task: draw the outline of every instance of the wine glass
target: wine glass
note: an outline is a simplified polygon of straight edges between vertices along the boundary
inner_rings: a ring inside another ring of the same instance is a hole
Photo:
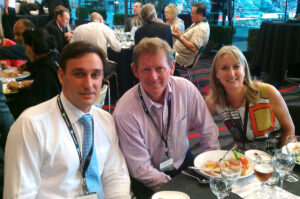
[[[218,199],[222,199],[228,196],[229,195],[228,192],[229,192],[227,184],[224,179],[215,174],[212,170],[210,173],[210,179],[209,177],[210,183],[210,187],[213,193],[216,195]]]
[[[284,177],[292,170],[295,163],[295,156],[292,155],[281,149],[276,149],[275,152],[274,156],[275,162],[275,168],[279,173],[279,187],[282,188],[283,184]],[[280,198],[285,198],[289,196],[281,190],[277,193],[280,195]]]
[[[269,196],[266,192],[265,186],[264,186],[266,182],[270,179],[274,171],[274,167],[273,165],[272,158],[270,155],[262,154],[256,157],[256,163],[254,168],[254,172],[257,179],[257,180],[261,182],[261,187],[259,192],[257,192],[257,198],[268,198]]]
[[[286,149],[289,154],[293,156],[295,156],[295,162],[300,162],[300,136],[292,135],[291,135],[287,137],[286,142]],[[288,173],[286,176],[285,180],[289,182],[297,182],[299,181],[299,177],[296,175],[292,173],[292,170],[295,165],[296,164],[294,164],[291,169],[291,173]]]
[[[224,179],[227,184],[228,189],[231,190],[231,186],[237,181],[241,174],[242,167],[242,163],[239,161],[234,159],[230,159],[228,160],[224,160],[220,161],[220,169],[222,178]]]

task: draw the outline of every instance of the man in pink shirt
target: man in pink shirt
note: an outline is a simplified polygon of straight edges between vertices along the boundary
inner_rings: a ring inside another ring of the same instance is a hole
[[[212,118],[198,89],[189,81],[180,77],[173,77],[174,66],[174,62],[170,47],[166,42],[156,37],[143,39],[134,49],[132,69],[134,74],[140,81],[140,83],[126,92],[118,102],[113,115],[116,123],[121,148],[125,157],[132,180],[132,189],[137,198],[147,199],[164,184],[190,165],[193,165],[194,156],[189,150],[188,132],[191,122],[200,135],[200,143],[202,151],[219,149],[218,129]]]

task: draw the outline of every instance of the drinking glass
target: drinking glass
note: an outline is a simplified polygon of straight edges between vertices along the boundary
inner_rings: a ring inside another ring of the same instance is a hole
[[[295,162],[300,162],[300,136],[292,135],[291,135],[287,137],[286,144],[286,149],[289,154],[295,157]],[[288,173],[285,179],[286,181],[291,182],[297,182],[299,181],[299,177],[296,175],[292,173],[293,167],[294,169],[295,164],[294,164],[291,169],[291,173]]]
[[[284,177],[292,170],[295,163],[295,156],[292,155],[281,149],[276,149],[275,152],[274,156],[275,162],[275,168],[279,173],[279,187],[282,188],[283,184]],[[285,198],[289,196],[282,191],[281,190],[278,194],[280,195],[280,198]]]
[[[256,157],[256,163],[254,169],[255,175],[257,179],[257,180],[261,182],[261,186],[260,191],[257,192],[257,198],[268,198],[269,196],[269,195],[266,190],[264,185],[271,177],[274,171],[274,165],[273,167],[272,157],[268,155],[261,154],[259,157]]]
[[[216,177],[213,171],[211,171],[209,181],[210,179],[210,187],[212,191],[217,197],[219,199],[223,199],[229,195],[228,192],[229,192],[227,184],[224,179],[217,176]]]
[[[222,178],[224,179],[227,184],[228,189],[231,190],[232,185],[237,181],[241,174],[242,167],[242,163],[240,161],[232,159],[228,160],[222,160],[220,163],[220,169]]]

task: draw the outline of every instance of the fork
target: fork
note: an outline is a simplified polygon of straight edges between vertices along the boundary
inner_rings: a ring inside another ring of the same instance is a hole
[[[238,144],[234,144],[222,157],[218,160],[218,162],[222,161],[226,156],[228,153],[235,149],[236,149],[237,145]]]

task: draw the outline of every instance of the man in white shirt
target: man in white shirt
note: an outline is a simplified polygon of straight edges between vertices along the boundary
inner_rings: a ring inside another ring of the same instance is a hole
[[[81,41],[88,41],[95,45],[99,47],[107,54],[107,47],[110,46],[114,51],[119,52],[121,51],[121,46],[115,35],[114,31],[104,24],[102,16],[98,13],[97,12],[93,12],[90,16],[90,21],[92,22],[85,24],[81,25],[76,28],[73,34],[73,36],[70,42]]]
[[[208,41],[210,32],[210,28],[208,23],[206,19],[206,8],[204,4],[200,3],[195,3],[192,8],[191,17],[193,24],[187,29],[183,32],[179,32],[178,30],[173,30],[172,33],[173,37],[177,39],[173,47],[176,52],[176,56],[175,59],[176,63],[175,68],[177,64],[178,66],[185,67],[191,65],[197,53],[200,48],[206,46]]]
[[[62,85],[62,93],[50,100],[25,110],[11,128],[8,137],[5,156],[5,167],[4,198],[28,198],[59,199],[74,198],[79,195],[97,191],[91,198],[106,199],[130,199],[130,180],[123,155],[119,148],[117,135],[114,122],[110,114],[92,105],[96,100],[100,92],[103,78],[103,65],[105,58],[103,51],[87,42],[81,41],[67,45],[61,55],[58,77]],[[86,116],[93,117],[89,130],[92,142],[87,158],[85,157],[86,137],[86,127],[80,120]],[[92,167],[97,169],[93,170],[94,180],[101,186],[95,186],[91,189],[89,183],[88,171]]]
[[[113,51],[117,52],[121,52],[121,46],[115,35],[114,31],[108,27],[108,26],[103,23],[104,21],[102,17],[99,13],[95,12],[93,12],[90,16],[90,23],[84,24],[77,27],[74,32],[72,38],[70,42],[81,41],[87,41],[101,48],[105,53],[107,56],[107,49],[109,45]],[[114,64],[110,64],[110,62],[106,62],[108,63],[105,66],[105,77],[113,71],[115,70],[115,66]]]

